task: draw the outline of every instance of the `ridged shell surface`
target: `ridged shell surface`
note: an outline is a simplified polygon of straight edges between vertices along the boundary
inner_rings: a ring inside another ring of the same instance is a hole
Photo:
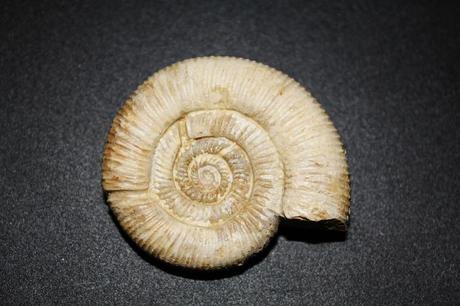
[[[205,57],[182,61],[157,72],[135,91],[118,113],[113,122],[104,154],[103,171],[103,186],[108,195],[110,206],[122,227],[139,246],[149,253],[170,263],[190,268],[213,269],[241,263],[249,256],[261,250],[276,232],[280,217],[315,221],[330,220],[346,225],[349,208],[349,183],[346,159],[338,134],[325,112],[309,93],[291,78],[267,66],[248,60],[226,57]]]

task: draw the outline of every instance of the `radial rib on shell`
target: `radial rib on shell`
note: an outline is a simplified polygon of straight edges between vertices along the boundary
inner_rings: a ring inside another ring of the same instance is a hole
[[[212,269],[241,263],[250,255],[261,250],[277,230],[279,217],[314,221],[331,220],[346,227],[349,208],[349,179],[344,150],[336,130],[325,112],[311,95],[293,79],[270,67],[248,60],[226,57],[208,57],[185,60],[170,66],[156,73],[141,85],[119,111],[112,124],[104,154],[103,171],[103,186],[108,195],[110,206],[121,225],[134,241],[146,251],[170,263],[191,268]]]

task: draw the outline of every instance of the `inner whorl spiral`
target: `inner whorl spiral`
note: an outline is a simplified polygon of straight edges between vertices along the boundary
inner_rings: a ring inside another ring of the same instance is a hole
[[[276,150],[263,129],[248,118],[234,111],[219,110],[191,112],[173,124],[161,138],[154,155],[151,176],[151,192],[159,198],[159,204],[173,216],[188,224],[203,226],[211,226],[223,223],[251,205],[251,201],[257,201],[264,197],[271,200],[263,202],[276,211],[281,210],[281,183],[283,174]]]

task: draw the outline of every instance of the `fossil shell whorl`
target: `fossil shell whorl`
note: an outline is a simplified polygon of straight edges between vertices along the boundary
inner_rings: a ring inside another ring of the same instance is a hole
[[[250,255],[262,249],[277,230],[279,217],[316,221],[333,220],[345,224],[348,218],[349,200],[349,185],[346,159],[338,134],[324,111],[305,89],[289,77],[267,66],[248,60],[225,57],[210,57],[186,60],[165,68],[152,76],[130,97],[114,119],[104,154],[103,173],[103,187],[109,194],[109,203],[121,225],[136,242],[148,252],[168,262],[187,267],[206,269],[222,267],[242,262]]]

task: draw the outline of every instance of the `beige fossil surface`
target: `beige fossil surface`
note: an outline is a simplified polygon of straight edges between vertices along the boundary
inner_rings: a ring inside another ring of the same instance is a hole
[[[104,152],[102,179],[110,207],[121,226],[136,243],[147,252],[171,264],[198,269],[215,269],[243,263],[248,257],[262,249],[276,232],[280,218],[320,221],[328,220],[346,229],[348,219],[350,194],[348,169],[344,150],[337,131],[321,106],[300,84],[284,74],[263,64],[244,59],[229,57],[200,57],[178,62],[155,73],[137,89],[120,109],[113,121]]]

